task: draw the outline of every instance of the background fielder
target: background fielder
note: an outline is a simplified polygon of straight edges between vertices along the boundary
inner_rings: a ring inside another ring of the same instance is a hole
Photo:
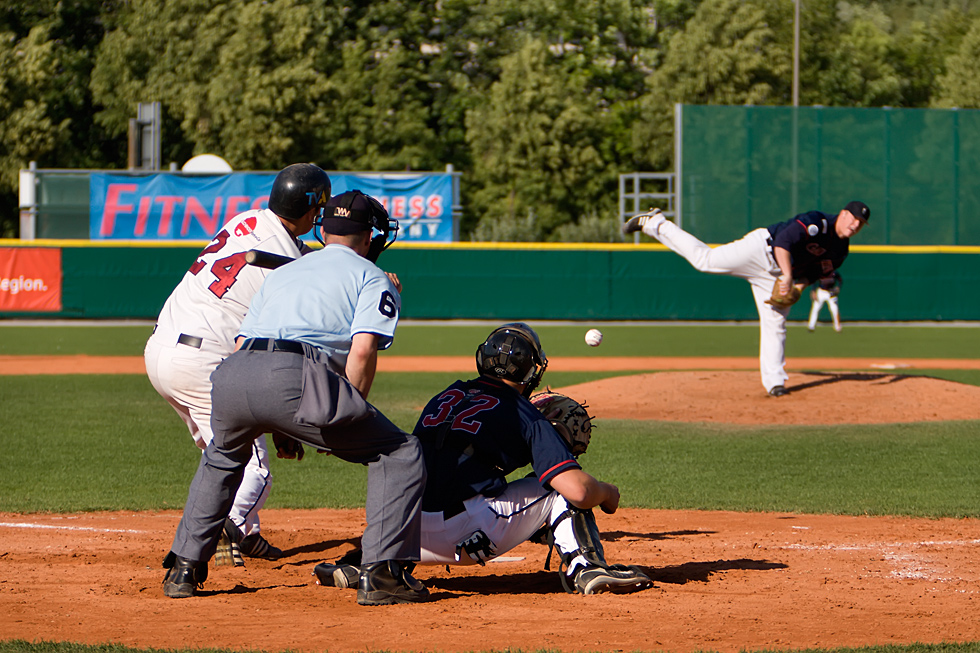
[[[144,352],[147,373],[152,385],[170,404],[186,424],[196,445],[203,451],[212,440],[211,415],[211,374],[235,348],[235,339],[252,299],[270,271],[245,264],[245,251],[257,248],[296,259],[308,249],[298,237],[309,232],[321,210],[330,198],[331,184],[326,173],[313,164],[294,164],[283,169],[274,180],[267,209],[251,210],[237,215],[223,227],[190,268],[165,303]],[[268,543],[260,533],[259,511],[266,501],[271,485],[266,438],[261,435],[253,444],[250,458],[229,515],[233,527],[237,527],[240,552],[246,556],[275,559],[281,556],[281,551]]]
[[[813,285],[810,291],[811,306],[807,329],[812,332],[816,327],[821,307],[826,303],[831,314],[833,325],[836,332],[842,332],[838,302],[838,298],[843,284],[843,278],[836,272],[830,277],[822,279]]]

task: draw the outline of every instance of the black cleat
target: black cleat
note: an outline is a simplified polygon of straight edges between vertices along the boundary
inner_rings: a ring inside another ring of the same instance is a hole
[[[666,219],[659,208],[651,208],[648,212],[637,214],[630,218],[622,227],[623,233],[627,235],[642,230],[649,223],[656,234],[660,226]],[[645,231],[649,236],[649,233]]]
[[[652,587],[653,583],[647,576],[635,568],[622,565],[613,565],[608,568],[590,565],[578,571],[576,575],[574,585],[577,592],[587,595],[597,594],[606,592],[620,594],[637,592]]]
[[[422,583],[410,575],[407,568],[411,563],[391,560],[372,563],[361,567],[358,584],[357,601],[359,605],[386,605],[400,603],[419,603],[429,600],[429,591]]]
[[[773,397],[781,397],[786,395],[790,392],[782,385],[777,385],[769,390],[769,395]]]
[[[199,563],[175,555],[172,562],[173,566],[168,569],[163,584],[163,590],[165,595],[171,598],[186,598],[194,596],[198,590],[202,587],[207,575],[205,566],[203,575],[199,570]]]
[[[241,556],[261,559],[273,561],[278,560],[283,556],[283,551],[277,547],[271,545],[260,533],[255,533],[242,539],[238,546],[239,546]]]
[[[317,579],[317,583],[322,586],[330,586],[345,589],[349,588],[353,589],[357,589],[360,575],[360,571],[358,567],[352,565],[331,563],[324,562],[315,566],[314,573]]]
[[[222,531],[220,535],[219,543],[214,555],[214,561],[216,566],[229,564],[233,564],[236,568],[244,566],[241,549],[242,533],[230,518],[226,518]]]

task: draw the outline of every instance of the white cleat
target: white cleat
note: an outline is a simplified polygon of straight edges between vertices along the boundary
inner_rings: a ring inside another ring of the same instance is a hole
[[[651,208],[648,212],[637,214],[632,217],[623,225],[622,230],[624,234],[630,234],[641,230],[649,236],[656,237],[659,231],[659,226],[667,220],[659,208]]]

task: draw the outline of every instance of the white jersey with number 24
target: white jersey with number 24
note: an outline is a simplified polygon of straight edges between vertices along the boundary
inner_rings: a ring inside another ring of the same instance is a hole
[[[301,255],[299,242],[290,235],[274,213],[265,209],[249,211],[239,214],[224,226],[191,266],[166,302],[159,316],[158,323],[159,328],[213,341],[227,347],[226,355],[234,350],[234,340],[252,299],[270,270],[245,264],[245,251],[256,249],[297,258]]]

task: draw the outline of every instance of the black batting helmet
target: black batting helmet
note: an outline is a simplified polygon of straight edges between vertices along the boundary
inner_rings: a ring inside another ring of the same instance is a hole
[[[316,165],[305,163],[288,165],[275,177],[268,201],[268,208],[277,215],[290,220],[298,220],[308,213],[311,209],[324,207],[331,196],[331,183],[327,174]]]
[[[379,232],[372,239],[370,248],[366,258],[375,263],[381,253],[395,241],[399,227],[397,220],[390,219],[388,212],[378,200],[358,190],[351,190],[330,198],[321,217],[316,223],[325,233],[341,235],[351,234],[370,230]],[[319,233],[315,236],[319,239]]]
[[[547,366],[548,362],[537,335],[531,327],[521,321],[502,325],[494,330],[476,352],[476,363],[478,372],[483,375],[525,384],[522,394],[528,398],[537,386]]]

